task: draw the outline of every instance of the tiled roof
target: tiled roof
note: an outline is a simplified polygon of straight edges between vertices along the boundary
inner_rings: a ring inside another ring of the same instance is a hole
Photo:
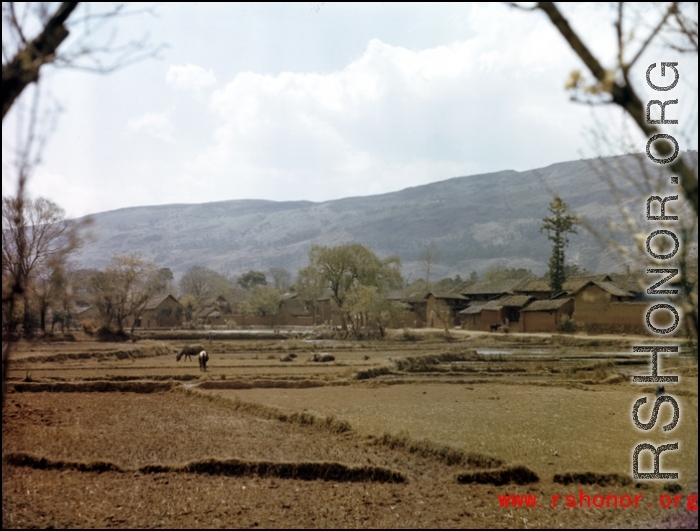
[[[144,310],[150,310],[157,309],[160,305],[164,301],[169,298],[173,298],[174,301],[177,302],[170,294],[165,294],[167,295],[162,295],[155,297],[147,302],[144,306]]]
[[[633,294],[623,290],[618,286],[611,282],[588,281],[584,284],[574,291],[571,292],[571,294],[575,294],[581,291],[590,285],[595,285],[600,288],[614,296],[621,297],[628,297],[632,298]]]
[[[564,299],[559,299],[541,300],[532,302],[529,306],[523,308],[522,312],[537,311],[543,311],[556,310],[562,307],[572,300],[571,298],[562,298]]]
[[[471,295],[491,295],[508,293],[512,294],[513,292],[520,284],[529,279],[507,279],[509,280],[491,281],[477,281],[467,287],[460,290],[462,294],[467,297]]]
[[[504,298],[498,301],[502,307],[512,307],[521,308],[527,305],[530,301],[534,299],[533,297],[526,295],[515,295]]]
[[[431,291],[423,298],[427,298],[431,294],[438,299],[451,299],[468,300],[468,298],[458,293],[448,292],[439,292]]]
[[[481,311],[484,305],[473,305],[459,312],[459,314],[464,315],[468,315],[479,314]]]
[[[502,300],[491,300],[484,305],[482,306],[482,310],[499,310],[503,308],[502,304]]]

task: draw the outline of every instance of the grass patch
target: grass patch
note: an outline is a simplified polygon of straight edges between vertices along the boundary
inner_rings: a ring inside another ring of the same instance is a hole
[[[591,472],[575,473],[558,474],[554,475],[553,482],[559,484],[568,485],[574,483],[584,485],[613,486],[626,486],[632,484],[632,481],[627,477],[616,474],[602,474]]]
[[[81,393],[82,392],[121,392],[150,393],[170,391],[176,384],[171,381],[130,381],[126,382],[112,381],[95,381],[91,382],[80,382],[76,383],[60,382],[38,383],[12,383],[7,385],[8,392],[52,392],[56,393],[65,392]]]
[[[487,455],[470,452],[444,444],[436,443],[425,439],[419,440],[415,440],[406,432],[402,432],[397,435],[393,435],[386,433],[379,437],[374,439],[373,444],[385,446],[391,449],[400,449],[428,458],[434,459],[449,466],[458,465],[469,466],[475,468],[495,468],[500,466],[504,463],[500,459]]]
[[[25,453],[11,453],[3,457],[4,464],[21,467],[26,467],[43,470],[74,470],[84,472],[139,472],[143,474],[174,473],[186,473],[244,477],[256,475],[260,477],[274,477],[283,479],[318,480],[342,482],[362,482],[403,483],[407,480],[402,473],[387,468],[372,466],[353,467],[337,462],[290,462],[252,461],[237,459],[222,460],[213,458],[189,462],[183,465],[167,465],[157,464],[145,465],[136,469],[124,469],[113,463],[102,461],[81,462],[77,461],[54,460]]]
[[[499,486],[510,484],[525,485],[538,482],[540,477],[534,472],[525,466],[515,466],[496,470],[482,471],[460,474],[456,478],[459,483],[465,484],[469,483],[488,484]]]
[[[212,380],[208,380],[203,382],[198,386],[202,389],[243,389],[266,388],[297,388],[295,389],[322,387],[328,384],[321,381],[308,379],[290,380],[268,379],[240,380],[227,380],[223,379],[218,381]]]
[[[438,354],[391,359],[397,370],[408,372],[433,372],[441,370],[439,365],[443,363],[461,361],[470,361],[479,359],[477,352],[471,349],[461,352],[453,352],[449,351]]]
[[[383,366],[385,367],[378,367],[360,370],[354,376],[354,380],[363,380],[375,378],[384,375],[388,375],[394,373],[389,367]]]

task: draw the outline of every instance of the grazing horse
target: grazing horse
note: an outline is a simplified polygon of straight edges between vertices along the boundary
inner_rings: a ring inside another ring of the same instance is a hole
[[[199,360],[199,364],[200,370],[205,371],[206,371],[206,364],[210,358],[205,350],[203,350],[198,354]]]
[[[186,359],[188,358],[191,360],[192,355],[197,356],[200,352],[204,350],[204,347],[200,344],[192,344],[186,346],[182,348],[181,352],[176,356],[176,361],[179,361],[184,355]]]

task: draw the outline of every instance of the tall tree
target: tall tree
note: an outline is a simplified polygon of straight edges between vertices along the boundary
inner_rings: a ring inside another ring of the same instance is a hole
[[[439,250],[436,244],[434,242],[424,248],[420,256],[420,261],[426,276],[425,278],[428,290],[430,290],[430,274],[433,267],[438,261],[440,256]]]
[[[31,315],[29,301],[30,292],[28,288],[39,272],[52,270],[64,263],[67,256],[81,246],[83,242],[79,235],[82,224],[65,218],[65,212],[59,205],[45,198],[31,199],[19,199],[15,197],[3,197],[2,210],[2,259],[3,303],[10,298],[5,298],[5,292],[11,290],[24,301],[23,329],[26,335],[31,332]]]
[[[286,291],[290,287],[292,278],[290,273],[286,269],[278,267],[270,267],[269,272],[273,279],[275,288],[282,291]]]
[[[253,287],[252,294],[250,301],[250,305],[258,312],[262,315],[270,317],[270,324],[272,328],[274,325],[274,318],[279,312],[281,297],[280,292],[276,289],[270,286],[262,285],[257,285]]]
[[[145,304],[162,289],[162,285],[159,281],[157,269],[154,263],[144,259],[136,253],[121,255],[114,255],[104,272],[97,272],[90,280],[90,286],[93,297],[93,301],[99,312],[104,325],[109,326],[115,320],[118,332],[123,332],[125,319],[132,315],[134,319],[134,324],[139,317]]]
[[[317,275],[321,278],[323,283],[331,292],[331,298],[340,312],[343,329],[347,330],[349,314],[346,304],[349,295],[362,286],[375,286],[383,295],[390,289],[396,289],[401,287],[402,281],[400,270],[401,263],[399,257],[391,256],[384,260],[379,259],[374,252],[360,244],[345,244],[333,248],[315,245],[311,248],[309,258],[309,267],[315,270]]]
[[[182,296],[189,295],[194,296],[199,305],[206,299],[215,296],[221,295],[230,291],[232,287],[228,279],[221,274],[213,270],[203,266],[192,266],[185,272],[180,280],[179,287]]]
[[[247,290],[251,290],[254,286],[263,286],[267,285],[267,281],[266,276],[263,272],[255,270],[251,270],[245,273],[238,279],[237,284],[243,288]]]
[[[566,279],[565,262],[565,249],[569,242],[567,234],[577,234],[576,226],[579,224],[576,216],[567,214],[568,209],[568,205],[562,201],[560,197],[555,196],[548,209],[552,216],[543,218],[543,222],[539,232],[547,232],[548,239],[553,242],[552,256],[549,261],[549,272],[550,286],[555,293],[560,292]]]

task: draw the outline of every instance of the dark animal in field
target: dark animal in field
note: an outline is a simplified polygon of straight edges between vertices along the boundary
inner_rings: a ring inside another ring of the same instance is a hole
[[[493,332],[498,330],[501,326],[500,324],[491,324],[490,327],[490,332]]]
[[[335,360],[335,357],[333,355],[326,353],[315,353],[313,356],[312,361],[317,362],[330,362]]]
[[[280,356],[280,361],[283,362],[289,362],[293,361],[293,357],[292,359],[291,355],[285,354]]]
[[[663,385],[658,385],[656,388],[655,392],[655,396],[658,397],[664,395],[665,395],[665,389]]]
[[[199,354],[198,356],[199,360],[199,364],[200,370],[205,371],[206,371],[206,364],[210,358],[205,350],[202,350]]]
[[[297,358],[297,354],[293,353],[291,353],[290,352],[289,357],[293,359],[296,358]]]
[[[204,350],[204,347],[200,344],[192,344],[184,347],[183,348],[176,358],[176,361],[178,361],[184,356],[191,360],[192,356],[197,356],[200,352]]]

